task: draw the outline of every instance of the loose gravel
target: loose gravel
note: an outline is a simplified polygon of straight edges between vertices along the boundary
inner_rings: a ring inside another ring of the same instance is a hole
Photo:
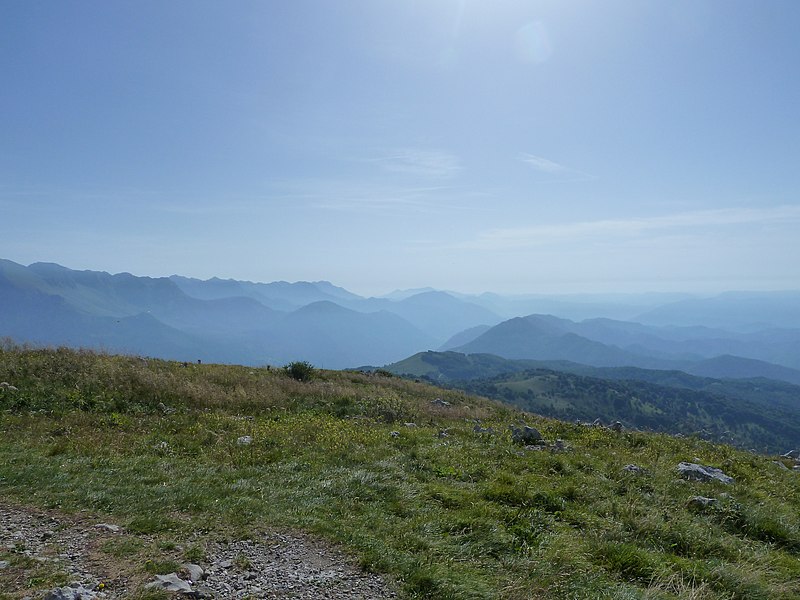
[[[117,525],[99,520],[85,514],[67,515],[0,503],[0,588],[9,598],[32,600],[70,598],[85,600],[127,598],[155,580],[155,576],[145,571],[142,565],[116,558],[101,550],[104,545],[135,537],[145,545],[154,543],[149,536],[129,534]],[[272,599],[327,600],[396,598],[396,593],[385,579],[361,570],[354,561],[339,549],[324,541],[302,533],[266,532],[247,540],[209,541],[198,533],[187,542],[205,547],[206,560],[199,565],[204,570],[198,581],[191,580],[192,575],[185,569],[177,573],[191,585],[192,591],[182,596],[192,598],[239,599]],[[45,588],[32,586],[31,570],[44,567],[64,581]]]

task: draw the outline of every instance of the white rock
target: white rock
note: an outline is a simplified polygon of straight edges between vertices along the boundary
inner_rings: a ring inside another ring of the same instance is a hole
[[[729,484],[733,483],[734,479],[726,474],[720,469],[695,463],[681,462],[677,468],[680,474],[684,479],[704,482],[717,481],[725,484]]]
[[[162,589],[169,592],[188,593],[192,593],[193,591],[190,585],[185,581],[179,578],[176,573],[171,573],[167,575],[156,575],[156,580],[146,585],[145,588],[151,588]]]
[[[181,565],[181,569],[187,573],[191,581],[196,582],[200,581],[205,578],[205,572],[203,568],[199,565],[192,563],[186,563]]]

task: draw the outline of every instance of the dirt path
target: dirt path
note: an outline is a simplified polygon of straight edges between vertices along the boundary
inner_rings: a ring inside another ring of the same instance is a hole
[[[66,515],[15,506],[0,501],[0,600],[40,599],[49,596],[52,600],[105,598],[112,599],[134,597],[155,579],[155,574],[173,568],[192,590],[183,593],[183,597],[227,599],[288,598],[322,600],[395,598],[391,586],[379,577],[364,572],[340,550],[323,541],[303,534],[268,532],[248,540],[210,541],[199,535],[181,545],[162,547],[152,537],[129,534],[115,524],[94,519],[88,514]],[[196,561],[203,570],[203,576],[191,582],[189,569],[180,569],[186,547],[202,548],[203,558]]]

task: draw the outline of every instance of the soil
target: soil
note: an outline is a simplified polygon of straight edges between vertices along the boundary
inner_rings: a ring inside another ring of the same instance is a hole
[[[104,521],[85,513],[71,515],[16,506],[0,501],[0,600],[38,600],[64,586],[72,586],[57,598],[105,599],[129,598],[146,589],[146,585],[155,580],[155,569],[145,564],[147,549],[155,547],[156,540],[149,536],[132,534],[110,521]],[[209,540],[207,534],[197,533],[186,540],[187,547],[202,548],[205,559],[198,562],[205,572],[200,581],[188,581],[193,591],[182,597],[226,599],[256,599],[293,598],[305,600],[322,600],[396,598],[393,585],[385,578],[365,572],[340,549],[325,541],[302,533],[268,531],[254,534],[247,540]],[[163,552],[168,558],[171,551],[176,564],[183,561],[183,546],[177,546]],[[176,570],[184,580],[190,577],[187,570]]]

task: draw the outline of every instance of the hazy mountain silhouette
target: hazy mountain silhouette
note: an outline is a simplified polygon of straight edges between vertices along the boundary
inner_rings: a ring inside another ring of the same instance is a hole
[[[492,327],[488,325],[477,325],[479,326],[472,327],[455,334],[439,347],[439,351],[447,351],[466,344],[472,341],[490,329]]]
[[[651,309],[637,316],[634,320],[647,324],[660,325],[698,325],[743,331],[750,331],[769,328],[800,328],[800,291],[785,291],[783,292],[728,292],[709,298],[690,298]]]
[[[765,378],[786,381],[800,386],[800,371],[762,361],[735,356],[725,355],[699,361],[684,368],[687,373],[720,379],[731,378]]]
[[[734,332],[717,327],[643,324],[606,318],[593,318],[578,322],[551,315],[536,314],[504,320],[485,306],[488,302],[505,310],[529,302],[545,302],[544,296],[507,298],[494,294],[474,296],[432,290],[399,292],[383,298],[364,298],[326,281],[258,283],[215,278],[202,280],[177,276],[157,278],[74,270],[52,263],[35,263],[27,267],[0,259],[0,335],[43,344],[81,345],[167,357],[258,364],[305,360],[336,368],[396,361],[419,351],[442,347],[468,353],[488,353],[503,357],[552,361],[565,360],[598,367],[633,366],[652,368],[679,368],[726,377],[763,376],[795,381],[792,369],[800,366],[800,329],[786,328],[798,311],[799,293],[754,294],[736,293],[700,300],[673,295],[619,296],[620,306],[646,308],[652,321],[677,311],[674,322],[689,322],[721,305],[717,321],[751,323]],[[590,307],[612,302],[610,296],[552,297],[552,305]],[[765,330],[752,329],[758,321],[777,325]],[[652,303],[668,301],[659,311]]]
[[[329,301],[319,301],[306,306],[286,316],[271,332],[274,341],[272,347],[279,362],[294,360],[307,360],[319,366],[330,368],[343,368],[371,362],[377,357],[379,363],[397,360],[422,347],[430,347],[433,339],[403,319],[389,312],[362,313],[345,308]]]
[[[93,348],[108,351],[136,354],[154,355],[182,360],[211,359],[233,361],[242,358],[230,345],[218,345],[211,350],[202,339],[163,324],[153,317],[143,313],[120,318],[88,314],[73,307],[63,297],[45,293],[33,288],[22,289],[13,284],[0,272],[0,335],[22,342],[46,345]]]
[[[591,340],[570,332],[564,326],[562,320],[551,316],[533,315],[526,317],[518,317],[496,325],[470,342],[453,350],[467,354],[486,353],[512,359],[567,360],[597,366],[621,366],[625,365],[646,366],[659,366],[659,361],[628,352],[620,348]]]
[[[38,344],[80,346],[169,358],[253,364],[280,364],[293,360],[305,360],[337,369],[367,362],[391,362],[424,348],[436,347],[438,340],[416,328],[398,315],[385,311],[367,313],[350,310],[327,300],[316,300],[290,312],[274,310],[258,300],[267,291],[286,303],[303,302],[310,298],[337,298],[342,302],[361,298],[327,282],[258,284],[220,279],[204,281],[181,278],[152,278],[92,271],[75,271],[52,263],[36,263],[28,267],[0,260],[0,335]],[[185,290],[202,297],[192,297]]]
[[[741,334],[699,327],[661,328],[607,319],[593,319],[578,323],[548,315],[531,315],[527,317],[511,319],[491,328],[462,345],[448,348],[463,353],[487,353],[512,359],[565,360],[597,367],[631,366],[660,369],[680,369],[699,375],[736,378],[765,377],[794,382],[800,372],[791,368],[798,359],[795,351],[800,344],[800,330],[783,330]],[[731,354],[732,349],[743,355],[718,358]],[[762,356],[772,357],[776,364],[762,360]],[[470,333],[462,332],[467,337],[472,337]]]
[[[359,296],[326,281],[310,282],[297,282],[291,283],[283,281],[268,283],[260,283],[214,278],[203,280],[174,275],[169,278],[190,296],[201,299],[218,299],[236,297],[249,297],[275,310],[291,311],[311,303],[325,300],[334,301],[360,300]]]

